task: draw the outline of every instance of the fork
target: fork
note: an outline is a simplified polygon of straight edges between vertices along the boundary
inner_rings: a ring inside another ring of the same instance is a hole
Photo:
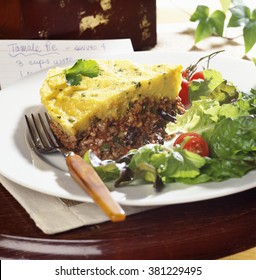
[[[63,147],[61,147],[53,134],[50,129],[50,119],[47,113],[45,113],[45,118],[42,117],[40,113],[38,113],[38,118],[36,118],[33,113],[29,118],[26,114],[25,117],[31,139],[37,152],[41,154],[46,154],[56,152],[60,152],[64,157],[66,161],[67,166],[71,176],[78,184],[94,201],[105,213],[113,222],[121,221],[125,219],[125,212],[121,207],[112,197],[108,189],[92,166],[84,161],[80,156],[76,154],[72,151],[70,151]]]

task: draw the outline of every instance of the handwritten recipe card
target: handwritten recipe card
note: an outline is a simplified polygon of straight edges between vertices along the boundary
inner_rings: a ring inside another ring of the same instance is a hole
[[[117,40],[39,40],[0,40],[0,84],[1,88],[8,86],[20,79],[25,77],[33,73],[47,68],[74,61],[81,58],[84,59],[88,59],[94,55],[106,53],[118,53],[133,52],[133,48],[130,39],[121,39]]]

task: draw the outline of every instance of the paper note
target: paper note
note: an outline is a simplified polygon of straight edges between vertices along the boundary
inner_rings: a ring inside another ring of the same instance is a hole
[[[33,73],[53,66],[57,66],[64,63],[68,63],[76,60],[80,58],[87,59],[97,54],[110,53],[133,52],[133,48],[130,39],[119,39],[117,40],[0,40],[0,86],[3,88]]]

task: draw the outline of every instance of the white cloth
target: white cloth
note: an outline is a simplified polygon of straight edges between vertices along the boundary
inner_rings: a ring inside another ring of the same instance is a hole
[[[108,221],[110,219],[93,203],[87,203],[68,200],[40,193],[26,188],[15,183],[0,175],[0,181],[6,190],[17,200],[30,216],[33,220],[38,228],[39,228],[46,234],[54,234],[66,231],[88,225],[97,224]],[[153,207],[129,207],[127,206],[123,208],[127,216],[155,208]]]

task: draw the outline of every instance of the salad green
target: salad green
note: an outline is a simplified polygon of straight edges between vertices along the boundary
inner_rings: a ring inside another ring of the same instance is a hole
[[[223,78],[220,72],[210,69],[204,70],[205,79],[193,81],[190,85],[189,93],[192,103],[191,107],[182,115],[178,115],[175,123],[169,123],[166,128],[168,135],[179,135],[180,133],[193,132],[200,134],[208,142],[210,153],[209,157],[203,157],[195,153],[185,150],[178,146],[173,147],[172,142],[169,142],[164,145],[152,144],[145,145],[138,149],[130,151],[129,153],[118,161],[100,161],[92,151],[87,151],[84,157],[85,160],[93,165],[104,181],[115,181],[116,188],[126,183],[130,183],[138,179],[153,184],[157,191],[161,191],[164,187],[166,183],[175,182],[180,182],[188,184],[195,184],[214,181],[222,181],[230,178],[241,177],[251,170],[256,169],[256,89],[252,89],[249,93],[244,93],[238,90],[234,85]]]

